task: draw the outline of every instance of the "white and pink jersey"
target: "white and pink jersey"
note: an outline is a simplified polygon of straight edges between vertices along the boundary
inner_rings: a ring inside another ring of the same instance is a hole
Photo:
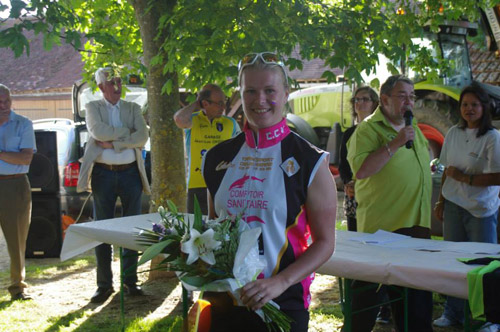
[[[203,167],[203,174],[209,191],[214,200],[215,212],[225,211],[233,215],[244,212],[244,220],[252,227],[262,227],[262,233],[259,243],[260,254],[264,256],[267,266],[260,277],[269,277],[278,273],[292,263],[306,250],[309,231],[305,206],[308,187],[312,181],[321,162],[329,154],[318,149],[296,134],[292,133],[284,120],[272,127],[260,130],[257,139],[249,128],[245,127],[243,133],[212,148],[205,156]],[[298,284],[294,285],[274,301],[285,309],[301,309],[308,308],[310,301],[309,287],[315,275],[311,275]]]

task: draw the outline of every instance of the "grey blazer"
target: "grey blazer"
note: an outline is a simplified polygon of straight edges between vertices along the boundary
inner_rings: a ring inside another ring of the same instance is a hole
[[[134,149],[137,162],[143,186],[144,193],[151,194],[150,187],[147,179],[144,162],[142,156],[142,149],[147,141],[149,133],[139,105],[134,103],[123,100],[120,101],[120,118],[124,127],[120,128],[114,128],[109,123],[109,117],[106,102],[102,98],[101,100],[89,102],[85,107],[86,111],[86,123],[89,134],[89,139],[86,146],[84,156],[80,159],[81,165],[77,187],[78,192],[90,191],[90,179],[95,160],[102,153],[103,149],[96,144],[96,140],[101,141],[112,141],[115,151],[119,152],[125,149],[130,148]]]

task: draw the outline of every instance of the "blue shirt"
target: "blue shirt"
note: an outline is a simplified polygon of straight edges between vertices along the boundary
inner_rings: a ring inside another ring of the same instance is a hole
[[[17,114],[11,111],[7,122],[0,126],[0,150],[7,152],[19,152],[23,149],[33,149],[36,153],[36,144],[32,121],[25,117]],[[30,165],[19,165],[8,163],[0,159],[0,175],[6,175],[28,173]]]

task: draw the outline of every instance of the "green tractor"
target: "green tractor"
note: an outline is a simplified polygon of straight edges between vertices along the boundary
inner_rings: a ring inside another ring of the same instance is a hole
[[[436,34],[429,32],[426,37],[425,45],[432,45],[431,41],[436,41],[439,47],[435,51],[436,56],[440,56],[450,64],[450,70],[434,82],[417,77],[413,77],[417,99],[413,111],[419,127],[429,142],[429,152],[431,160],[439,157],[444,138],[449,128],[458,122],[459,116],[458,103],[460,92],[465,86],[472,84],[478,84],[488,92],[494,104],[492,116],[498,129],[500,122],[500,87],[477,82],[473,80],[467,37],[478,34],[479,24],[462,21],[460,22],[450,22],[440,27],[440,32]],[[338,172],[335,168],[338,164],[341,137],[344,130],[353,125],[353,120],[350,114],[351,108],[349,101],[352,96],[353,88],[344,83],[335,83],[299,90],[291,93],[289,98],[290,112],[287,116],[289,125],[301,135],[319,147],[325,149],[331,153],[331,168],[334,175]],[[485,35],[497,42],[491,44],[490,51],[498,50],[498,42],[493,36],[500,36],[500,30],[498,22],[498,14],[500,6],[482,13],[482,19],[480,24]],[[434,202],[439,192],[441,175],[436,173],[433,178],[434,185],[433,196]],[[433,234],[442,235],[441,223],[433,218]],[[385,77],[378,77],[381,82],[385,81]]]

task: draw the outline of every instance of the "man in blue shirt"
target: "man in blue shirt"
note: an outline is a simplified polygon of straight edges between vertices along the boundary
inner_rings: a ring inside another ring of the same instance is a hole
[[[26,242],[29,229],[31,213],[31,190],[27,175],[32,158],[36,148],[35,137],[31,120],[17,114],[11,110],[11,99],[10,90],[4,85],[0,84],[0,224],[5,237],[11,262],[10,270],[11,284],[8,288],[12,300],[28,300],[32,298],[23,291],[28,286],[25,282],[25,258]]]

